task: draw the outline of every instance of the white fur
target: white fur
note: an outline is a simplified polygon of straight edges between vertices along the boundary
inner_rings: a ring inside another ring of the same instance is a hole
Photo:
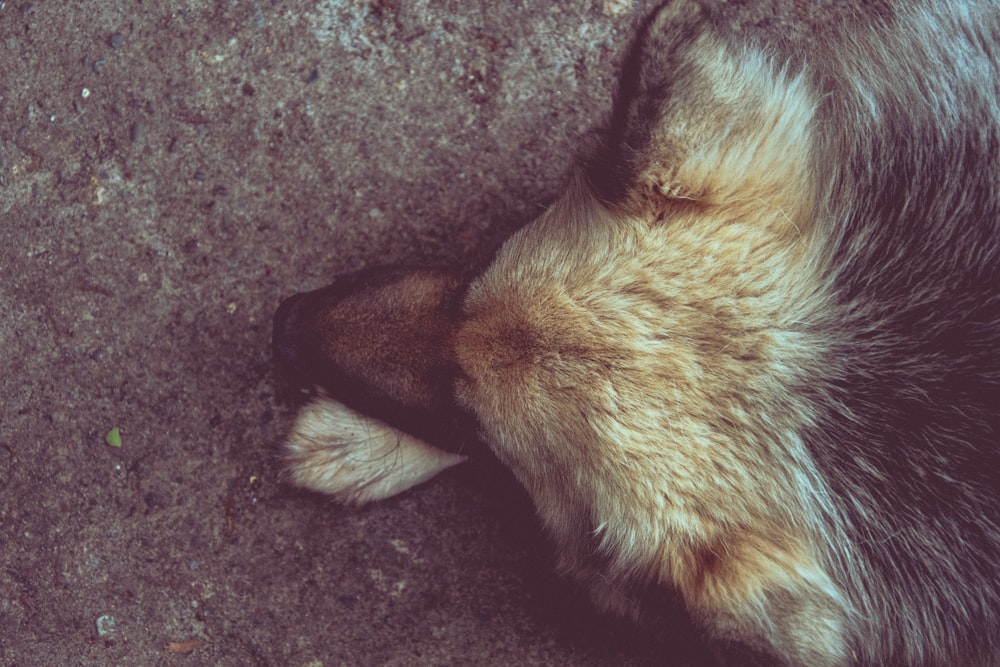
[[[290,459],[289,475],[297,486],[332,495],[343,503],[360,504],[391,497],[428,480],[440,472],[465,460],[464,456],[443,451],[374,419],[358,413],[344,405],[326,398],[316,400],[301,410],[285,445]]]

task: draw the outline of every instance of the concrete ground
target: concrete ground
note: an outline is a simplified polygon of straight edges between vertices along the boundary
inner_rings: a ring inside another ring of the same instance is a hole
[[[536,214],[556,193],[579,135],[605,114],[627,36],[647,3],[607,0],[468,2],[457,0],[258,0],[86,2],[0,1],[0,661],[4,666],[127,665],[705,665],[691,631],[684,624],[647,632],[597,616],[574,590],[559,580],[524,495],[504,472],[485,463],[460,468],[396,499],[362,509],[346,509],[284,485],[276,448],[292,416],[276,399],[268,348],[271,315],[282,295],[323,285],[336,273],[378,263],[463,261]],[[789,27],[804,3],[741,2],[741,20]]]

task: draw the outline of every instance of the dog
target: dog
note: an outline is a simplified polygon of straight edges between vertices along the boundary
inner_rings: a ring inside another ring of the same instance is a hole
[[[990,1],[915,0],[875,4],[803,45],[733,28],[723,7],[673,0],[649,14],[629,50],[610,119],[586,141],[562,195],[535,221],[514,233],[482,270],[389,267],[341,276],[328,287],[287,298],[274,316],[274,356],[299,385],[321,389],[299,414],[286,443],[291,480],[353,504],[391,497],[462,461],[482,442],[524,484],[558,555],[559,569],[588,589],[599,608],[640,618],[651,591],[672,590],[710,638],[764,664],[800,667],[1000,665],[1000,64],[1000,5]]]

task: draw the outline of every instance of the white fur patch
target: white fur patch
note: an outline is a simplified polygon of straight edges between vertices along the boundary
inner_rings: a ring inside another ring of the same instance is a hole
[[[289,475],[297,486],[332,495],[342,503],[361,504],[390,497],[428,480],[442,471],[464,461],[466,457],[435,448],[418,439],[329,399],[323,398],[312,402],[300,412],[285,445],[289,460]]]

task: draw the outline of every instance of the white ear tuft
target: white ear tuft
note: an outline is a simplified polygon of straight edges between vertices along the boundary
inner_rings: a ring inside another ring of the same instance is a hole
[[[285,445],[288,455],[290,477],[297,486],[332,495],[342,503],[361,504],[390,497],[428,480],[441,471],[464,461],[466,457],[435,448],[416,438],[357,412],[340,403],[327,399],[318,399],[306,406],[299,414]]]

